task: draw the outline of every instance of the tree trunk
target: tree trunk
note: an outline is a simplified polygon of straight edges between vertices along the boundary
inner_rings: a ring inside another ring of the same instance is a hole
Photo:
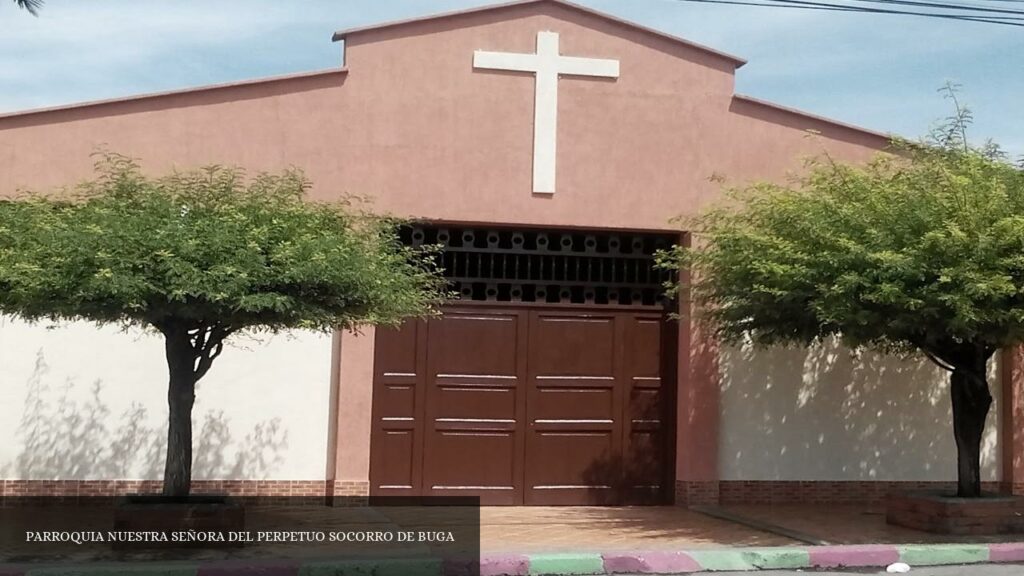
[[[194,370],[196,358],[187,330],[183,329],[168,329],[164,331],[166,356],[169,370],[169,384],[168,395],[169,419],[166,458],[163,487],[163,496],[184,497],[189,495],[191,486],[192,466],[192,422],[191,418],[195,397],[195,386],[196,378]]]
[[[987,417],[992,401],[987,382],[985,357],[975,361],[972,366],[957,367],[950,376],[954,431],[958,454],[958,497],[981,497],[980,463],[981,443]]]

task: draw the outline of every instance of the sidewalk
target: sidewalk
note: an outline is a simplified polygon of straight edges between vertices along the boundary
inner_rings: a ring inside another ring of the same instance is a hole
[[[801,544],[794,540],[712,517],[680,507],[489,507],[481,509],[481,552],[539,553],[568,551],[593,552],[628,550],[676,550],[733,546],[752,547],[767,547]]]
[[[791,569],[795,570],[882,568],[899,560],[914,567],[990,563],[1024,563],[1024,543],[998,544],[874,545],[707,549],[672,551],[631,551],[596,553],[571,552],[527,554],[507,554],[485,553],[480,559],[478,573],[474,561],[429,559],[404,559],[380,561],[360,560],[333,561],[328,559],[304,561],[242,560],[195,562],[172,562],[137,564],[115,563],[77,567],[0,567],[0,576],[126,576],[136,574],[150,576],[510,576],[648,574],[672,575],[707,572]]]
[[[1024,537],[967,537],[938,536],[886,525],[881,511],[860,505],[724,506],[724,512],[782,527],[789,537],[677,507],[490,507],[481,509],[480,576],[519,576],[549,574],[679,574],[705,571],[858,567],[883,567],[899,560],[915,566],[996,562],[1024,562]],[[268,576],[461,576],[471,574],[470,563],[460,559],[409,559],[382,562],[367,560],[334,561],[327,557],[282,561],[271,560],[264,548],[259,556],[243,549],[230,560],[218,560],[216,555],[206,554],[175,560],[168,557],[142,566],[115,561],[78,568],[31,565],[0,569],[0,576],[98,576],[140,574],[155,576],[231,576],[249,574]],[[337,528],[337,509],[316,508],[303,511],[302,523],[327,529]],[[809,540],[829,542],[823,546],[806,545]],[[77,564],[80,559],[68,556],[64,560]],[[379,518],[366,517],[367,522],[381,522]],[[254,524],[265,522],[255,513]],[[282,556],[295,551],[281,548]],[[261,514],[281,513],[270,509]]]
[[[916,566],[1002,562],[1024,562],[1024,536],[1005,535],[988,537],[936,535],[886,524],[882,508],[860,505],[750,505],[721,507],[724,512],[760,523],[772,524],[810,540],[823,541],[829,545],[809,546],[795,539],[680,508],[484,508],[481,516],[482,576],[548,574],[675,574],[709,571],[742,571],[768,569],[858,568],[881,567],[900,561]]]
[[[838,504],[827,505],[777,504],[773,505],[725,505],[722,509],[744,517],[771,523],[798,532],[814,536],[833,544],[904,543],[926,544],[949,543],[991,543],[1024,540],[1024,535],[970,536],[953,536],[928,533],[885,523],[884,505]]]

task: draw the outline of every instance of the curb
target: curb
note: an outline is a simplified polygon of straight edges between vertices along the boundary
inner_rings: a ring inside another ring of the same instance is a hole
[[[783,569],[856,568],[884,567],[895,562],[904,562],[912,566],[957,565],[984,563],[1024,563],[1024,542],[981,544],[847,545],[794,547],[705,549],[685,551],[633,551],[601,553],[485,554],[480,559],[478,573],[474,561],[456,560],[445,561],[435,558],[388,560],[298,561],[265,561],[253,560],[135,565],[125,563],[87,566],[0,566],[0,576],[243,576],[476,576],[511,576],[649,574],[680,574],[721,571],[745,571]]]

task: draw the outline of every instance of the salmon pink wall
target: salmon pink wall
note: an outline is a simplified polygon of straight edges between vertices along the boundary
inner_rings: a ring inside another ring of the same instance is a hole
[[[369,476],[373,363],[375,329],[371,328],[362,329],[359,333],[343,332],[336,339],[340,347],[340,364],[336,410],[338,416],[330,422],[337,440],[334,450],[328,454],[328,478],[340,482],[366,482]]]
[[[0,195],[22,188],[44,189],[72,183],[90,175],[93,152],[101,147],[140,158],[152,172],[215,163],[236,164],[253,171],[298,166],[314,181],[313,197],[329,200],[348,193],[372,197],[377,210],[405,216],[460,222],[668,230],[673,216],[692,213],[719,195],[719,185],[709,179],[717,174],[736,184],[755,179],[778,179],[799,168],[804,157],[827,150],[836,158],[860,162],[887,144],[885,137],[733,95],[735,59],[553,2],[535,2],[392,27],[351,32],[345,39],[345,69],[0,118]],[[472,69],[474,50],[533,52],[538,31],[558,32],[563,55],[620,60],[620,77],[615,80],[563,77],[559,84],[557,191],[553,196],[532,194],[532,134],[534,83],[531,75]],[[373,339],[343,336],[336,385],[335,427],[327,468],[340,481],[367,479]],[[681,407],[696,416],[679,441],[701,437],[704,444],[681,445],[677,472],[682,479],[715,480],[718,455],[713,452],[717,424],[717,365],[713,355],[690,358],[690,349],[715,351],[698,333],[681,337],[680,371]]]
[[[886,143],[882,137],[834,125],[732,96],[734,61],[556,4],[532,4],[382,30],[355,33],[346,40],[346,70],[0,119],[0,190],[53,187],[89,176],[92,160],[88,155],[99,146],[141,158],[152,171],[211,163],[236,163],[251,170],[272,170],[294,165],[306,170],[315,184],[314,196],[325,199],[348,193],[372,196],[380,209],[406,215],[460,221],[652,229],[667,229],[670,216],[691,212],[718,193],[718,185],[707,180],[717,173],[735,182],[777,176],[800,166],[801,157],[827,149],[840,158],[861,159]],[[552,197],[531,194],[533,78],[526,74],[472,69],[473,50],[532,52],[538,30],[559,31],[563,54],[620,59],[620,79],[562,78],[559,88],[557,193]],[[806,128],[821,131],[822,138],[808,138]]]

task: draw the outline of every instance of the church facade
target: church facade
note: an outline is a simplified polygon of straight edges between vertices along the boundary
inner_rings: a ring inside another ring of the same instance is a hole
[[[45,190],[90,177],[93,151],[102,148],[136,157],[153,173],[210,164],[235,164],[251,171],[302,168],[313,182],[312,197],[321,201],[352,194],[372,198],[374,210],[412,219],[404,241],[444,245],[445,272],[459,296],[439,316],[394,329],[244,340],[225,351],[197,391],[195,489],[256,496],[477,495],[487,504],[551,505],[871,500],[896,487],[948,483],[956,478],[945,376],[927,363],[852,352],[829,344],[805,351],[720,348],[674,303],[660,296],[664,273],[653,266],[654,251],[690,239],[670,221],[696,212],[721,196],[721,179],[731,184],[783,179],[801,169],[804,158],[827,153],[843,161],[862,162],[887,147],[888,136],[734,93],[734,79],[742,59],[561,0],[525,1],[338,32],[344,65],[323,71],[0,116],[0,191]],[[116,494],[157,488],[163,453],[165,370],[158,338],[76,323],[47,327],[0,319],[0,433],[12,440],[0,448],[0,496]],[[984,445],[984,474],[991,487],[1012,490],[1024,487],[1024,420],[1018,359],[1006,354],[996,370],[997,400]]]

